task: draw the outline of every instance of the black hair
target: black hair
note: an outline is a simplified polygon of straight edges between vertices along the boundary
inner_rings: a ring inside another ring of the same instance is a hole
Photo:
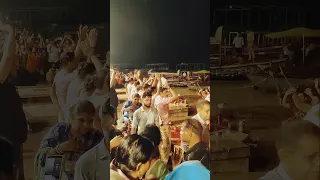
[[[81,100],[83,101],[80,101],[73,105],[70,109],[70,117],[72,118],[76,115],[78,115],[82,113],[86,113],[92,115],[94,115],[96,112],[96,110],[94,106],[90,101],[86,100]]]
[[[72,62],[73,61],[75,57],[75,53],[73,52],[68,52],[66,53],[65,53],[61,59],[62,66],[64,66],[64,67],[68,65],[68,63]]]
[[[96,82],[97,78],[93,76],[89,78],[84,81],[84,88],[86,92],[93,92],[96,88]]]
[[[159,89],[160,94],[161,93],[167,90],[167,88],[161,87]]]
[[[153,143],[149,140],[148,139],[136,134],[134,134],[126,137],[122,140],[116,151],[115,156],[115,165],[123,172],[127,175],[132,171],[135,171],[139,163],[143,163],[143,164],[149,161],[154,152],[154,147]]]
[[[148,126],[147,124],[144,130],[140,135],[148,139],[152,142],[153,142],[154,146],[156,147],[160,145],[161,139],[161,133],[159,128],[155,125],[149,124]]]
[[[94,63],[82,62],[81,62],[78,67],[78,77],[79,75],[80,79],[83,79],[87,76],[86,75],[90,74],[90,75],[94,74],[96,70],[94,65],[92,64]]]
[[[142,96],[142,98],[148,97],[152,97],[152,94],[149,92],[144,92]]]
[[[114,108],[111,104],[110,106],[110,99],[109,99],[105,102],[104,102],[101,108],[102,114],[103,116],[110,115],[112,117],[114,117],[116,113],[116,111],[115,106]]]
[[[133,95],[133,98],[141,98],[139,94],[137,93]]]

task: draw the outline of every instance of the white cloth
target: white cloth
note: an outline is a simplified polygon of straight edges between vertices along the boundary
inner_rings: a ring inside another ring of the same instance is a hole
[[[314,105],[309,111],[304,118],[304,120],[310,121],[311,122],[319,127],[320,127],[320,104],[316,104],[318,105]]]
[[[206,121],[201,118],[199,114],[196,114],[196,115],[191,118],[197,120],[203,125],[201,126],[204,126],[206,125]]]
[[[66,105],[66,100],[68,87],[72,80],[73,78],[74,80],[75,74],[73,73],[69,73],[66,71],[62,69],[56,73],[54,80],[54,83],[56,87],[56,93],[58,102],[60,107],[61,107],[63,115],[59,111],[58,122],[64,122],[68,123],[69,117],[69,109]],[[64,119],[62,118],[64,115]]]
[[[60,52],[60,48],[53,46],[50,44],[47,47],[48,56],[49,56],[48,62],[50,62],[54,63],[59,62],[60,58],[59,54]]]
[[[236,36],[233,41],[233,45],[234,44],[236,48],[242,48],[244,44],[244,40],[243,37],[239,36]]]
[[[206,96],[205,100],[206,100],[210,102],[210,95]]]
[[[134,85],[135,84],[128,83],[127,86],[128,100],[131,100],[132,99],[131,90]]]
[[[167,87],[168,83],[167,79],[163,77],[161,77],[162,88],[163,87]],[[157,87],[161,86],[160,85],[160,82],[158,82]]]
[[[67,93],[67,105],[69,109],[70,107],[78,102],[80,94],[84,87],[84,84],[82,80],[81,80],[77,77],[75,77],[71,82],[69,85]]]

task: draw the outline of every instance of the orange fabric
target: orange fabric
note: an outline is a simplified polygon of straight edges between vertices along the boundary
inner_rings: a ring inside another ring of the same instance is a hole
[[[38,56],[34,53],[29,53],[28,55],[26,67],[26,70],[31,72],[35,72],[37,69],[39,65],[40,61],[39,57],[36,57]]]

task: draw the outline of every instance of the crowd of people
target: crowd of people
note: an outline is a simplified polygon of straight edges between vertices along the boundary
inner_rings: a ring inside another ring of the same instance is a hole
[[[39,33],[34,32],[25,29],[18,31],[17,29],[15,32],[15,55],[17,59],[16,63],[16,67],[18,71],[15,77],[12,77],[11,82],[17,85],[34,85],[45,77],[48,72],[51,68],[55,69],[59,69],[61,64],[61,60],[66,53],[75,51],[76,46],[74,38],[69,33],[65,33],[61,36],[45,37]],[[3,44],[3,37],[2,39],[0,44]]]
[[[13,74],[13,64],[17,64],[17,54],[19,54],[19,65],[23,62],[24,49],[31,48],[32,58],[27,57],[25,65],[27,71],[33,73],[40,61],[36,60],[38,48],[49,53],[48,58],[50,63],[58,68],[58,72],[48,75],[48,80],[53,79],[52,83],[51,98],[58,111],[57,123],[47,132],[41,143],[34,162],[34,180],[52,179],[85,180],[94,180],[110,178],[115,180],[156,179],[210,179],[209,133],[210,125],[210,87],[199,90],[199,100],[196,104],[197,115],[180,123],[181,144],[173,145],[170,138],[173,125],[169,108],[171,104],[176,104],[185,100],[168,84],[165,77],[159,74],[145,76],[138,70],[128,73],[124,73],[109,67],[110,57],[107,53],[106,64],[96,57],[95,50],[98,34],[95,28],[90,29],[86,26],[80,26],[78,33],[78,40],[74,43],[67,35],[58,46],[55,40],[47,44],[39,34],[39,41],[25,30],[21,33],[17,42],[14,27],[7,24],[0,24],[0,30],[6,33],[0,67],[1,92],[6,90],[12,93],[1,93],[1,100],[5,100],[6,108],[1,109],[5,119],[12,119],[1,125],[1,148],[1,153],[11,154],[15,159],[9,164],[10,157],[5,158],[5,164],[1,163],[0,179],[24,179],[22,157],[23,150],[22,145],[27,140],[27,123],[19,96],[14,87],[8,81],[9,73]],[[128,98],[118,114],[119,99],[116,88],[124,86]],[[60,159],[64,160],[55,160],[55,164],[50,170],[49,159]],[[87,56],[86,61],[80,61],[80,56]],[[14,47],[20,45],[19,51]],[[20,132],[12,134],[13,130]],[[67,41],[66,45],[62,42]]]

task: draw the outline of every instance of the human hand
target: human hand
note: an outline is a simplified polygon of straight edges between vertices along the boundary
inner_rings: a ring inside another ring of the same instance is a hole
[[[92,46],[92,48],[96,47],[96,45],[98,34],[97,30],[95,28],[91,29],[88,33],[87,31],[86,36],[89,42],[91,48]]]
[[[123,138],[122,136],[117,136],[113,138],[110,142],[110,150],[112,150],[114,148],[118,147],[120,145],[121,141]]]
[[[319,78],[317,78],[314,80],[315,88],[319,88]]]
[[[181,163],[184,156],[183,150],[180,147],[174,146],[174,152],[171,152],[171,156],[172,164],[173,169],[179,165]]]
[[[80,142],[79,138],[73,137],[75,138],[72,138],[65,142],[61,144],[60,145],[59,147],[62,152],[74,152],[79,150],[80,148],[81,140]]]
[[[292,87],[290,88],[286,91],[287,96],[288,95],[295,93],[297,89],[294,87]]]
[[[304,93],[310,96],[312,95],[312,93],[311,88],[306,88],[304,92],[306,92]]]
[[[84,26],[80,25],[78,32],[77,30],[79,41],[84,41],[86,38],[86,34],[88,31],[88,26]]]

